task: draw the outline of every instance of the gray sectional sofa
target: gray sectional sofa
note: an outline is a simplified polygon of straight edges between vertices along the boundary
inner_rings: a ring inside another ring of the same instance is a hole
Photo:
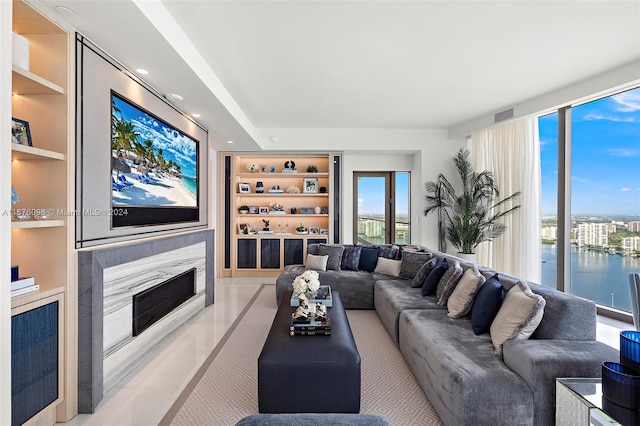
[[[596,307],[593,302],[527,281],[532,292],[543,297],[546,303],[541,321],[529,339],[508,339],[502,347],[502,355],[497,355],[489,333],[477,335],[472,331],[470,315],[454,319],[447,316],[447,306],[438,306],[436,296],[422,296],[422,288],[412,286],[416,268],[406,268],[403,260],[401,277],[359,270],[335,270],[320,271],[320,282],[340,292],[344,306],[348,309],[374,309],[394,340],[422,388],[444,423],[448,425],[547,425],[555,423],[555,377],[600,377],[602,362],[619,358],[615,349],[596,341]],[[306,269],[304,265],[288,265],[276,281],[276,295],[278,303],[285,292],[290,291],[293,280]],[[408,250],[447,260],[451,264],[459,262],[465,271],[473,265],[454,256],[419,246],[411,246]],[[499,280],[506,292],[518,283],[519,278],[499,273]],[[484,277],[489,278],[497,272],[485,267],[477,267]],[[308,252],[316,256],[324,247],[310,244]]]

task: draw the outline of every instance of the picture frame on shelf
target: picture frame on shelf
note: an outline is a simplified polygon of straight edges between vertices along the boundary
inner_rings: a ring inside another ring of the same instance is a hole
[[[258,214],[259,212],[259,210],[257,206],[249,206],[249,213],[252,214]]]
[[[267,207],[260,206],[258,212],[260,214],[269,214],[269,208]]]
[[[248,223],[238,223],[237,226],[238,230],[238,234],[249,234],[249,229],[250,227]]]
[[[249,183],[238,183],[238,189],[239,193],[243,194],[247,193],[251,193],[251,187]]]
[[[322,206],[321,209],[321,214],[328,214],[328,206]]]
[[[327,228],[320,228],[320,235],[328,235],[328,233],[329,233]]]
[[[272,164],[269,168],[269,173],[276,173],[276,167],[273,165]]]
[[[314,208],[312,207],[300,207],[299,210],[299,214],[314,214]]]
[[[261,164],[259,165],[260,173],[266,173],[267,171],[267,166],[263,164]]]
[[[11,129],[12,131],[12,143],[23,145],[33,146],[29,123],[24,120],[12,117]]]
[[[310,227],[309,230],[309,234],[311,235],[315,235],[319,234],[319,228],[317,227]]]
[[[317,193],[318,191],[318,182],[317,178],[304,178],[303,185],[303,192],[306,193]]]

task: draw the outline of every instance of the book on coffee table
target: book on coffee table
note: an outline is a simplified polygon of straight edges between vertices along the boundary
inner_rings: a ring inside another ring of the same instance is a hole
[[[295,320],[292,314],[291,321],[289,328],[290,335],[331,335],[331,320],[328,315],[326,321],[316,321],[313,315],[307,320]]]

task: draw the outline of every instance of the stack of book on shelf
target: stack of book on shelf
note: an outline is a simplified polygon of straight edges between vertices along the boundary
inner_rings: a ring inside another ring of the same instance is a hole
[[[27,277],[25,278],[19,278],[11,282],[11,297],[15,296],[38,290],[39,289],[39,285],[35,283],[34,277]]]
[[[292,315],[289,331],[290,336],[305,335],[331,335],[331,320],[328,314],[325,321],[316,321],[314,316],[307,320],[295,320]]]

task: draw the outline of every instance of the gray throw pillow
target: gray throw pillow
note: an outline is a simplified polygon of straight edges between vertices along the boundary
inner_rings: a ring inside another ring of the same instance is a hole
[[[416,275],[420,269],[427,261],[431,259],[432,255],[431,253],[421,252],[408,251],[402,250],[402,261],[400,273],[400,276],[409,279],[413,279]]]
[[[437,305],[442,306],[446,306],[449,297],[454,290],[464,271],[459,261],[456,261],[453,266],[449,267],[440,280],[436,289]]]
[[[421,288],[423,285],[426,278],[431,271],[437,266],[438,262],[438,258],[434,256],[423,264],[418,271],[413,279],[412,284],[412,288]]]
[[[362,246],[345,246],[344,251],[342,255],[341,266],[341,270],[350,270],[357,271],[359,266],[360,256],[362,250]]]
[[[342,257],[344,250],[344,246],[340,245],[334,245],[320,244],[318,251],[318,255],[328,255],[329,257],[327,263],[327,270],[340,270],[341,263]]]

